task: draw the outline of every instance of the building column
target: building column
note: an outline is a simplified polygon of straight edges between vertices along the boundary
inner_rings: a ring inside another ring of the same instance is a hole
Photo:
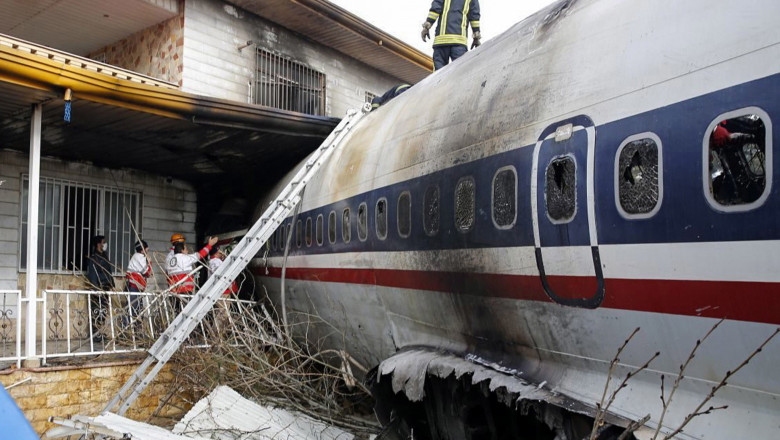
[[[41,104],[34,104],[32,108],[29,161],[29,178],[27,216],[27,236],[26,289],[27,312],[25,348],[26,364],[35,364],[39,362],[39,358],[36,354],[36,347],[37,337],[36,333],[37,325],[37,274],[38,219],[40,168],[41,130],[43,109]]]

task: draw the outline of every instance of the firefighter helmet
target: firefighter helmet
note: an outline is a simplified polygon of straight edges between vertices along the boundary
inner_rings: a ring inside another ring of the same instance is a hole
[[[179,233],[176,233],[171,236],[170,241],[172,244],[179,243],[183,243],[186,241],[184,235]]]

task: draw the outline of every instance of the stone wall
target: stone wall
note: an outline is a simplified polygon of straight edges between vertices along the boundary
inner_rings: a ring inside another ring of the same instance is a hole
[[[182,60],[184,42],[183,38],[184,16],[180,15],[171,19],[145,29],[119,41],[98,50],[88,55],[91,59],[105,55],[105,63],[137,72],[149,76],[173,83],[181,86],[183,65]]]
[[[89,416],[97,416],[139,365],[137,361],[118,363],[88,364],[76,367],[55,367],[0,371],[0,384],[5,387],[28,380],[8,390],[9,394],[15,399],[36,432],[41,435],[55,425],[47,421],[50,416],[66,417],[77,414]],[[154,414],[160,404],[170,391],[174,383],[173,364],[167,364],[154,381],[143,393],[126,414],[131,419],[144,421]],[[191,407],[175,393],[157,416],[174,421],[180,419]]]

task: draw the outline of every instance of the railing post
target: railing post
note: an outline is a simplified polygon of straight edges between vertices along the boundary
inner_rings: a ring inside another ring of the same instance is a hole
[[[27,243],[26,282],[25,286],[28,305],[27,312],[25,343],[26,365],[35,366],[40,365],[40,360],[36,355],[36,349],[37,337],[36,333],[37,321],[37,260],[38,238],[38,215],[40,168],[41,133],[42,115],[42,104],[33,104],[32,109],[30,139],[28,199],[27,214]]]

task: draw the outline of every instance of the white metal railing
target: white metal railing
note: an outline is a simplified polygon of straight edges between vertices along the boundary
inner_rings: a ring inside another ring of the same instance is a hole
[[[0,34],[0,44],[8,47],[69,65],[75,66],[105,75],[138,83],[170,89],[179,89],[177,84],[155,78],[135,72],[58,50],[9,36],[4,34]]]
[[[145,351],[151,346],[191,298],[187,295],[151,293],[60,290],[44,290],[42,303],[44,315],[42,333],[46,337],[41,339],[41,356],[44,364],[47,359]],[[229,332],[235,327],[237,318],[243,320],[243,313],[234,312],[252,306],[254,302],[222,297],[200,326],[199,331],[194,332],[185,346],[192,347],[207,347],[214,332]]]
[[[4,363],[11,362],[15,362],[17,367],[20,368],[23,355],[21,346],[22,340],[22,327],[23,305],[24,299],[22,298],[20,290],[0,290],[0,367]]]

